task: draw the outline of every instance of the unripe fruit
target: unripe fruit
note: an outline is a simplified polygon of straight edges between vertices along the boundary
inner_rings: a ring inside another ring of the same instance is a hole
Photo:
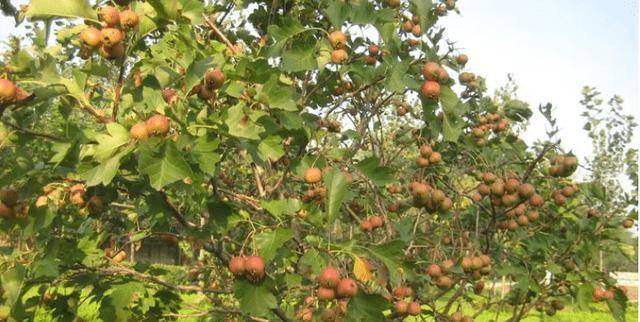
[[[331,44],[334,48],[341,48],[346,44],[347,40],[345,33],[341,31],[334,31],[329,34],[329,40]]]
[[[209,88],[214,89],[218,89],[222,87],[224,83],[225,79],[225,74],[219,69],[209,69],[205,74],[205,78],[204,76],[205,83]]]
[[[426,158],[430,156],[433,152],[432,148],[428,144],[424,144],[420,149],[420,155]]]
[[[429,62],[425,64],[424,63],[422,70],[423,76],[424,76],[426,80],[434,80],[432,81],[438,80],[438,78],[439,72],[441,68],[437,63],[433,62]]]
[[[382,217],[378,215],[377,215],[370,217],[369,220],[373,228],[383,227],[384,221]]]
[[[98,11],[98,19],[103,22],[109,27],[113,27],[117,26],[120,22],[120,14],[117,8],[116,8],[112,6],[104,6],[106,7],[101,7]]]
[[[245,258],[244,266],[245,264],[245,273],[253,280],[258,280],[264,277],[265,273],[265,263],[262,257],[258,256],[249,256]]]
[[[445,198],[440,202],[439,207],[441,212],[446,212],[450,210],[452,208],[453,204],[452,200],[449,198]]]
[[[318,283],[322,286],[328,288],[335,288],[338,284],[340,281],[340,275],[338,271],[334,268],[330,266],[323,269],[318,276]]]
[[[94,48],[100,46],[102,42],[102,36],[101,31],[96,28],[91,27],[87,27],[81,31],[79,36],[82,43],[89,47]]]
[[[423,82],[421,89],[421,93],[424,97],[433,99],[437,98],[440,94],[440,84],[437,82],[428,80]]]
[[[526,198],[530,198],[535,193],[535,189],[533,185],[528,183],[523,183],[525,184],[521,184],[518,188],[518,192],[521,197]]]
[[[407,311],[408,314],[413,316],[417,316],[421,314],[421,307],[419,303],[415,302],[412,302],[408,304]]]
[[[147,127],[145,122],[141,122],[133,125],[130,129],[130,135],[133,139],[138,140],[145,140],[147,139],[149,135]]]
[[[408,303],[404,301],[401,300],[394,303],[394,309],[395,313],[400,314],[398,315],[403,315],[407,314],[408,310]]]
[[[114,28],[104,28],[101,32],[101,36],[102,44],[107,47],[112,47],[120,43],[121,43],[124,38],[124,34],[121,30]]]
[[[7,79],[1,78],[0,79],[0,104],[3,104],[12,103],[16,100],[17,92],[17,86],[11,81]]]
[[[448,289],[452,287],[453,283],[450,277],[446,276],[440,276],[436,282],[437,286],[443,289]]]
[[[316,183],[321,181],[322,177],[322,172],[319,168],[313,167],[312,168],[308,168],[304,173],[304,179],[306,183],[311,184]]]
[[[468,61],[468,56],[464,54],[461,54],[456,57],[456,62],[461,65],[465,65]]]
[[[157,114],[149,118],[146,122],[147,130],[152,134],[161,136],[165,135],[169,132],[170,126],[170,119],[163,115]]]
[[[363,232],[370,232],[373,230],[373,226],[371,222],[368,220],[362,220],[360,224],[360,227]]]
[[[332,288],[321,287],[317,289],[316,294],[319,300],[325,301],[329,301],[335,299],[335,292],[333,288]]]
[[[139,17],[134,11],[130,10],[125,10],[120,13],[120,25],[124,28],[135,28],[139,23]]]
[[[229,271],[233,274],[237,276],[243,275],[245,271],[245,257],[235,256],[230,259],[230,260],[228,264]]]
[[[435,264],[430,264],[427,269],[427,273],[430,277],[435,278],[442,276],[442,271],[439,265]]]
[[[331,61],[335,64],[343,64],[348,58],[348,53],[343,49],[335,49],[337,50],[333,50],[331,54]]]
[[[338,297],[344,298],[347,297],[353,297],[357,294],[358,288],[356,283],[354,279],[348,278],[347,278],[340,280],[340,281],[337,287],[337,293]]]

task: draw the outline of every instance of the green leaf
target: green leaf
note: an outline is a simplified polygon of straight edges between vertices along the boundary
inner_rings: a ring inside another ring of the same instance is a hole
[[[310,249],[303,254],[300,259],[300,264],[311,267],[313,273],[318,274],[327,264],[326,260],[320,254],[316,249]]]
[[[394,172],[391,168],[384,166],[379,166],[380,162],[378,158],[374,157],[370,157],[365,159],[360,162],[355,166],[360,172],[371,180],[375,185],[379,186],[383,186],[387,184],[391,183],[395,181]]]
[[[459,125],[452,121],[450,117],[445,113],[443,113],[443,135],[446,141],[454,142],[457,141],[463,131],[463,125],[460,121]]]
[[[200,83],[206,71],[210,68],[221,65],[224,61],[221,55],[206,57],[200,60],[195,61],[189,66],[185,75],[186,88],[191,89],[196,85]]]
[[[272,135],[260,141],[258,147],[258,151],[263,160],[268,160],[275,161],[281,158],[285,154],[284,149],[282,145],[282,137],[276,135]]]
[[[25,269],[22,265],[18,265],[12,268],[11,268],[6,271],[0,276],[4,293],[3,297],[6,299],[5,305],[13,306],[18,299],[20,295],[21,290],[26,273]]]
[[[330,225],[334,222],[340,211],[341,205],[345,195],[347,191],[347,186],[346,179],[343,173],[338,169],[334,167],[328,174],[324,176],[324,181],[325,185],[328,189],[327,210],[327,221]]]
[[[278,25],[272,25],[268,27],[268,34],[276,40],[276,43],[270,48],[269,53],[270,56],[277,56],[290,39],[306,30],[304,26],[297,20],[292,18],[287,17]]]
[[[282,56],[282,70],[289,72],[297,72],[316,69],[315,50],[315,43],[302,44],[295,42],[293,46],[283,51]]]
[[[80,177],[86,181],[87,186],[95,186],[100,184],[107,185],[111,182],[117,173],[120,166],[120,162],[122,158],[130,153],[135,147],[131,146],[130,147],[120,152],[114,156],[102,162],[98,166],[91,168],[87,169],[79,170]]]
[[[259,135],[265,131],[265,128],[256,124],[256,120],[251,117],[254,111],[249,111],[245,114],[244,107],[245,107],[244,103],[239,103],[228,109],[228,116],[224,123],[229,127],[229,134],[233,136],[254,140],[259,140],[260,136]]]
[[[515,100],[510,100],[505,104],[504,108],[505,116],[510,119],[519,122],[525,121],[530,118],[533,114],[532,110],[529,108],[528,104],[520,100],[514,99]]]
[[[265,262],[269,262],[274,259],[278,249],[282,247],[284,243],[293,238],[293,232],[291,229],[279,228],[272,231],[268,231],[257,234],[255,239],[256,245],[258,249],[259,254],[264,258]]]
[[[350,5],[340,0],[332,0],[328,7],[324,11],[327,18],[335,28],[340,29],[348,17],[350,12]]]
[[[99,142],[95,149],[95,156],[94,156],[96,160],[102,162],[106,160],[112,156],[120,147],[130,142],[130,137],[129,133],[126,128],[119,124],[114,122],[106,124],[106,129],[109,134],[99,134],[94,138]]]
[[[369,253],[374,257],[381,261],[387,268],[391,282],[394,284],[397,284],[401,282],[400,270],[398,265],[403,261],[404,256],[403,252],[404,242],[399,240],[395,240],[379,246],[369,249]]]
[[[132,299],[135,294],[141,295],[139,290],[144,290],[145,286],[139,282],[130,282],[123,284],[118,284],[113,286],[105,299],[107,305],[113,307],[117,321],[128,321],[131,311],[127,309],[132,303]]]
[[[81,250],[84,255],[81,262],[85,265],[90,267],[98,264],[103,256],[103,251],[98,247],[101,240],[92,235],[87,235],[80,239],[77,246],[79,250]]]
[[[138,167],[140,172],[149,176],[150,183],[153,188],[159,190],[169,184],[182,179],[193,176],[192,170],[189,165],[182,156],[181,152],[179,152],[172,141],[167,141],[160,147],[160,151],[155,151],[148,149],[142,150],[139,157]]]
[[[279,200],[272,200],[268,201],[264,200],[261,201],[261,206],[270,213],[276,217],[280,218],[284,215],[294,216],[297,211],[301,208],[301,203],[299,199],[281,199]]]
[[[273,294],[269,290],[265,282],[258,284],[254,284],[248,281],[239,279],[235,281],[234,294],[238,300],[242,311],[249,314],[259,316],[268,316],[270,309],[277,307],[277,300]]]
[[[75,144],[63,142],[56,142],[51,144],[51,149],[54,153],[54,154],[49,161],[49,163],[51,163],[56,167],[63,161],[71,150],[74,145]]]
[[[607,300],[607,304],[612,314],[616,321],[621,322],[626,322],[626,318],[625,313],[626,315],[627,301],[628,301],[627,296],[622,293],[620,289],[616,289],[614,293],[614,298],[610,300]]]
[[[443,107],[444,112],[451,116],[458,117],[464,113],[468,110],[467,106],[461,102],[456,93],[448,86],[441,86],[441,92],[439,97]]]
[[[201,170],[210,175],[214,175],[215,173],[218,162],[222,159],[222,155],[214,151],[218,148],[220,143],[220,139],[216,139],[210,140],[207,136],[203,136],[198,138],[195,146],[192,151],[196,158],[199,166]]]
[[[87,78],[87,74],[78,69],[74,69],[72,72],[72,77],[68,78],[63,78],[59,80],[67,89],[68,93],[78,101],[84,106],[89,106],[90,104],[85,94],[85,86]]]
[[[401,92],[405,90],[406,86],[405,75],[406,77],[409,66],[409,61],[405,59],[405,61],[398,63],[393,66],[391,71],[386,79],[385,87],[388,91],[395,92]]]
[[[291,87],[286,87],[279,84],[278,75],[272,75],[268,82],[264,84],[264,85],[257,95],[257,99],[266,103],[272,108],[288,111],[299,111],[295,102],[296,95],[294,91]]]
[[[592,297],[593,287],[591,283],[585,283],[581,285],[578,288],[576,295],[576,299],[578,307],[582,310],[589,310],[589,306],[592,301]]]
[[[29,5],[26,16],[33,19],[57,17],[72,18],[86,18],[96,20],[97,18],[96,12],[90,6],[89,1],[85,0],[62,0],[58,1],[44,0],[32,0]]]
[[[390,308],[390,303],[385,298],[378,294],[366,294],[361,290],[359,290],[356,296],[349,300],[347,316],[350,321],[365,321],[369,322],[382,321],[387,321],[383,313],[386,310]]]

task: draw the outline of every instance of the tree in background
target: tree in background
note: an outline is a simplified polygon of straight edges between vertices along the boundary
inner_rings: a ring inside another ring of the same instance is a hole
[[[31,25],[31,32],[14,38],[4,56],[0,84],[0,228],[2,235],[0,320],[119,321],[137,320],[378,321],[423,319],[469,322],[485,311],[495,312],[497,321],[520,321],[535,309],[553,316],[571,298],[588,311],[592,302],[606,302],[615,318],[622,322],[627,303],[624,289],[598,268],[598,252],[616,244],[629,221],[611,214],[631,200],[611,197],[604,174],[584,183],[572,180],[579,162],[553,138],[529,148],[519,137],[533,111],[515,96],[515,87],[507,87],[495,98],[487,97],[483,78],[464,68],[469,58],[444,38],[446,16],[459,10],[455,1],[401,0],[200,1],[196,0],[99,1],[94,7],[82,0],[33,0],[18,12],[17,21]],[[185,257],[181,267],[136,260],[136,254],[153,240],[181,249]],[[504,299],[490,289],[500,279],[513,284]]]

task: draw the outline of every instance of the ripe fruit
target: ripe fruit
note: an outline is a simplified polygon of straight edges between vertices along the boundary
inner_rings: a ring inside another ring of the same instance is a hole
[[[332,288],[321,287],[317,289],[316,294],[319,300],[326,301],[332,300],[335,299],[335,292],[333,288]]]
[[[518,188],[518,192],[521,197],[526,198],[530,198],[535,193],[535,189],[533,185],[528,183],[524,183],[526,184],[521,184]]]
[[[509,178],[505,183],[505,190],[510,193],[512,193],[516,192],[520,185],[520,184],[519,180],[513,178]]]
[[[406,302],[401,300],[394,303],[394,310],[396,314],[402,315],[407,314],[408,310],[408,305],[410,305]]]
[[[342,48],[344,44],[346,44],[347,39],[345,34],[341,31],[334,31],[329,34],[329,40],[331,44],[334,48]]]
[[[102,44],[107,47],[112,47],[120,43],[124,38],[124,34],[121,30],[114,28],[104,28],[101,32],[101,36]]]
[[[9,218],[13,216],[13,209],[9,207],[2,202],[0,202],[0,218]]]
[[[79,36],[82,43],[89,47],[93,48],[97,47],[101,45],[102,39],[101,31],[96,28],[91,27],[87,27],[81,31]]]
[[[527,216],[530,222],[534,222],[539,219],[539,213],[537,211],[533,210],[532,210],[527,213]]]
[[[360,224],[360,227],[363,232],[370,232],[373,230],[373,226],[371,222],[368,220],[362,220]]]
[[[475,270],[477,270],[483,267],[484,265],[483,260],[479,257],[473,257],[471,260],[471,267]]]
[[[383,227],[384,221],[382,217],[378,215],[376,215],[369,218],[369,222],[370,222],[373,228]]]
[[[402,28],[405,32],[411,32],[413,29],[414,25],[412,21],[411,20],[407,20],[403,23]]]
[[[473,317],[469,316],[464,316],[461,321],[462,322],[472,322],[474,321]]]
[[[322,286],[328,288],[335,288],[338,284],[340,281],[340,275],[338,271],[334,268],[330,266],[323,269],[318,276],[318,283]]]
[[[478,187],[477,189],[479,194],[483,195],[487,195],[491,193],[491,188],[487,184],[481,183]]]
[[[432,164],[436,164],[441,162],[442,158],[440,153],[438,152],[433,152],[429,157],[429,162]]]
[[[502,196],[505,192],[504,184],[502,180],[498,180],[491,185],[491,193],[496,196]]]
[[[454,322],[461,322],[463,318],[463,316],[461,312],[456,312],[451,315],[451,321]]]
[[[347,297],[354,297],[357,293],[358,288],[356,283],[354,279],[348,278],[347,278],[340,280],[340,281],[337,287],[337,293],[338,297],[344,298]]]
[[[258,280],[264,277],[265,273],[265,263],[262,257],[258,256],[247,256],[244,261],[245,273],[253,280]]]
[[[322,177],[322,172],[319,168],[313,167],[312,168],[308,168],[304,173],[304,179],[306,183],[311,184],[316,183],[321,181]]]
[[[417,316],[421,314],[421,307],[419,303],[415,302],[412,302],[408,304],[407,311],[408,314],[413,316]]]
[[[435,264],[430,264],[427,269],[427,273],[430,277],[435,278],[442,276],[442,271],[439,265]]]
[[[103,44],[100,48],[99,53],[103,58],[113,60],[113,59],[118,60],[124,58],[126,53],[125,50],[124,44],[120,43],[111,47],[107,47]]]
[[[394,288],[393,294],[395,297],[400,298],[404,298],[413,296],[413,290],[409,287],[399,287],[395,289]]]
[[[113,27],[117,26],[120,22],[120,14],[117,8],[116,8],[112,6],[103,6],[105,7],[101,7],[98,11],[98,19],[103,22],[109,27]]]
[[[177,100],[178,99],[176,91],[170,88],[165,88],[164,90],[163,88],[162,94],[163,98],[167,104],[173,105]]]
[[[453,283],[450,277],[446,276],[440,276],[436,282],[437,286],[443,289],[448,289],[452,287]]]
[[[459,81],[464,84],[469,83],[475,80],[475,75],[472,73],[467,72],[463,72],[459,74]]]
[[[197,91],[198,95],[198,99],[199,98],[206,101],[210,100],[216,97],[216,93],[214,89],[213,89],[208,86],[201,85],[197,85],[198,89]]]
[[[425,64],[424,63],[422,70],[423,76],[424,76],[426,80],[438,80],[439,72],[441,68],[437,63],[433,62],[429,62]]]
[[[370,56],[366,56],[365,59],[365,64],[370,65],[374,65],[376,62],[377,61],[375,57]]]
[[[544,204],[544,200],[541,195],[537,194],[533,194],[529,199],[529,202],[531,206],[536,207],[540,207]]]
[[[432,148],[427,144],[424,144],[420,149],[420,153],[422,157],[428,158],[433,152]]]
[[[461,65],[465,65],[468,61],[468,56],[464,54],[461,54],[456,57],[456,62]]]
[[[522,215],[518,217],[517,221],[518,225],[522,226],[526,226],[529,225],[529,220],[527,216],[523,215]]]
[[[430,166],[429,165],[429,159],[422,157],[418,157],[416,160],[416,164],[417,166],[422,168]]]
[[[628,229],[633,227],[634,223],[634,220],[630,218],[625,218],[622,223],[623,227]]]
[[[386,2],[390,7],[395,8],[399,6],[400,6],[401,2],[401,0],[386,0]]]
[[[322,321],[328,322],[332,322],[336,320],[336,313],[334,310],[327,308],[325,308],[322,312],[320,317]]]
[[[163,115],[157,114],[149,118],[146,122],[147,130],[154,135],[158,135],[162,136],[168,133],[170,128],[170,119]]]
[[[420,24],[414,24],[412,29],[411,32],[415,37],[417,37],[421,36],[422,32]]]
[[[554,203],[559,206],[562,205],[564,205],[566,202],[566,197],[564,196],[560,193],[555,193],[553,196]]]
[[[120,25],[125,28],[134,28],[138,25],[139,21],[139,17],[134,11],[127,9],[129,10],[125,10],[120,13]]]
[[[245,257],[235,256],[230,259],[230,260],[228,264],[229,271],[233,274],[237,276],[243,275],[245,271]]]
[[[440,85],[438,82],[434,81],[426,80],[422,85],[421,89],[421,93],[424,97],[433,99],[437,98],[440,94]]]
[[[445,4],[447,9],[450,10],[451,10],[455,9],[456,1],[457,0],[446,0]]]
[[[343,64],[348,58],[348,53],[343,49],[335,49],[337,50],[333,50],[331,54],[331,61],[335,64]]]
[[[448,273],[449,269],[453,267],[455,264],[452,260],[448,259],[442,262],[440,266],[442,273],[444,274]]]
[[[2,104],[11,103],[15,101],[17,93],[17,87],[12,81],[2,78],[0,78],[0,104]]]
[[[204,76],[205,83],[209,88],[214,89],[218,89],[222,87],[224,83],[225,79],[225,74],[219,69],[209,69],[205,74],[205,78]]]
[[[133,139],[138,140],[145,140],[147,139],[149,134],[147,128],[146,123],[144,122],[140,122],[135,124],[130,128],[130,135]]]
[[[17,204],[19,200],[19,195],[17,191],[13,189],[4,189],[0,190],[0,201],[9,207],[15,207]]]
[[[377,56],[379,52],[379,47],[376,45],[370,45],[368,49],[370,57],[371,56]]]
[[[486,184],[490,184],[494,182],[497,179],[496,175],[490,172],[486,172],[482,174],[482,179]]]

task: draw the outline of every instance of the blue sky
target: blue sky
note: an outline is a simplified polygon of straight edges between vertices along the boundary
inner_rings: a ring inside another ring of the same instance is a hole
[[[471,57],[466,69],[486,77],[490,91],[504,84],[508,73],[512,73],[520,88],[519,97],[530,103],[534,109],[541,103],[551,102],[555,106],[565,147],[584,157],[590,153],[590,145],[582,128],[584,122],[579,115],[581,111],[579,104],[583,85],[596,86],[607,98],[614,94],[623,96],[628,111],[638,114],[638,0],[458,0],[461,15],[452,14],[442,20],[442,25],[447,27],[447,37],[454,41]],[[535,116],[525,137],[529,143],[544,135],[545,121],[539,116]],[[15,31],[12,18],[0,17],[0,40],[5,40],[10,33]],[[12,0],[14,4],[25,4],[28,0]]]

